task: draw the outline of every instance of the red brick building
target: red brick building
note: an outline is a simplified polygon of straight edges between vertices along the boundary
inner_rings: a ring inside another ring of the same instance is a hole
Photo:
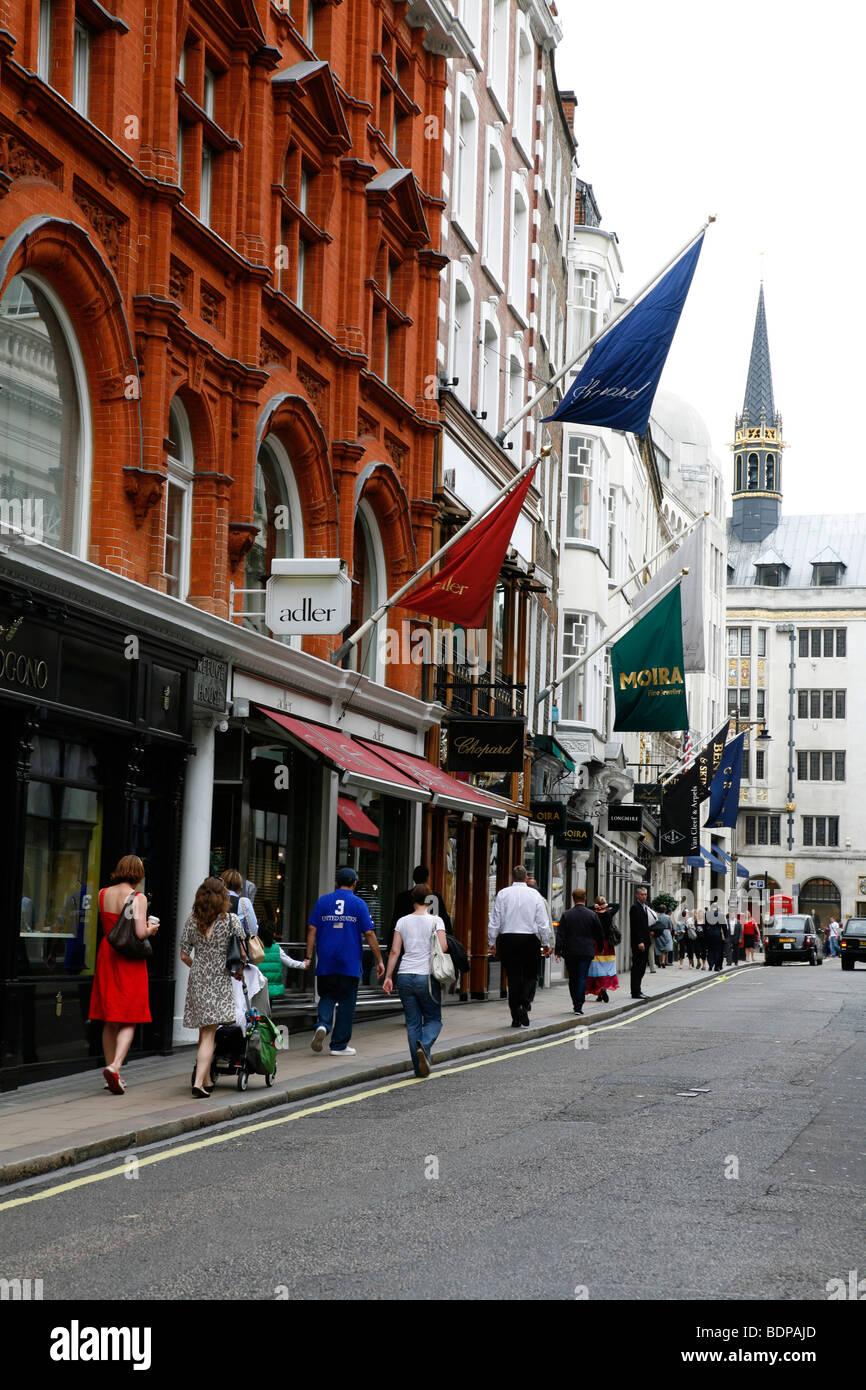
[[[393,591],[430,552],[434,442],[439,420],[434,391],[439,258],[438,254],[445,60],[425,47],[429,26],[408,27],[406,4],[231,0],[161,6],[144,0],[116,0],[113,13],[91,0],[9,0],[0,6],[2,73],[0,88],[0,236],[6,253],[1,292],[23,271],[43,281],[61,303],[81,352],[92,421],[89,456],[78,460],[83,520],[78,529],[78,552],[101,566],[228,618],[231,587],[259,587],[245,563],[256,539],[268,558],[280,549],[273,516],[257,514],[256,469],[270,509],[277,496],[260,451],[271,440],[290,475],[295,554],[342,557],[355,578],[359,504],[381,541],[382,585]],[[390,667],[394,681],[413,688],[417,667]],[[305,648],[322,657],[335,642],[311,637]],[[355,609],[364,605],[362,572]]]

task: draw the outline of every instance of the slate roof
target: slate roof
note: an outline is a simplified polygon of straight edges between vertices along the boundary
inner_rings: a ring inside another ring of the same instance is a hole
[[[761,541],[743,543],[732,529],[731,518],[727,521],[728,539],[728,564],[733,570],[728,579],[729,587],[755,587],[756,563],[784,563],[790,567],[786,588],[812,588],[813,561],[842,563],[845,567],[839,588],[866,587],[866,514],[843,514],[836,515],[783,516],[778,526]],[[824,551],[831,552],[825,561]],[[771,554],[778,558],[766,559]]]
[[[760,422],[762,408],[765,412],[766,423],[772,427],[776,422],[763,287],[761,283],[758,302],[743,408],[744,413],[748,411],[750,425],[756,426]]]

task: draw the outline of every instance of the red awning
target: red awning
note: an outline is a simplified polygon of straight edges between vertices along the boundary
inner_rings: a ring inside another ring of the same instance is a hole
[[[421,757],[387,747],[375,745],[377,755],[398,770],[411,776],[430,792],[436,804],[448,809],[503,820],[507,819],[508,809],[485,796],[472,787],[459,781]],[[357,740],[369,747],[364,739]]]
[[[351,798],[340,796],[337,803],[337,814],[349,830],[350,834],[349,839],[350,847],[373,850],[378,849],[379,829],[358,804]]]
[[[425,802],[429,799],[429,790],[413,777],[404,775],[394,763],[384,761],[373,748],[337,729],[261,707],[261,712],[287,732],[296,740],[312,749],[342,771],[347,782],[404,799]]]

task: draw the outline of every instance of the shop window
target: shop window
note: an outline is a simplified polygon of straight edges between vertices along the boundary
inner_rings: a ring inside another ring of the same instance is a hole
[[[285,559],[302,556],[304,552],[300,501],[293,470],[287,451],[276,436],[268,436],[259,447],[255,473],[254,521],[259,531],[246,559],[244,586],[249,592],[243,596],[244,625],[263,634],[267,634],[264,618],[264,592],[273,559]],[[298,647],[300,639],[285,637],[284,643]],[[261,591],[260,599],[255,591]]]
[[[90,475],[90,435],[86,377],[78,343],[61,302],[44,282],[30,274],[13,277],[0,303],[0,501],[3,524],[16,527],[51,546],[83,557],[87,554]]]

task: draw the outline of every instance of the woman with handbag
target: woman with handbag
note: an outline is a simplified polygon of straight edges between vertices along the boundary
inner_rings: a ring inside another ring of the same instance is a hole
[[[448,953],[447,939],[442,918],[429,915],[426,903],[429,891],[425,884],[412,889],[413,913],[399,918],[395,926],[383,989],[389,995],[393,992],[394,984],[393,976],[399,959],[397,974],[397,988],[404,1011],[411,1060],[416,1077],[429,1077],[432,1048],[441,1031],[442,1023],[440,982],[432,976],[431,951],[435,950],[434,935],[441,952]]]
[[[89,1007],[89,1020],[103,1022],[102,1040],[105,1063],[103,1074],[107,1089],[114,1094],[123,1094],[126,1087],[119,1073],[132,1043],[137,1024],[151,1021],[148,992],[147,956],[150,952],[149,938],[158,931],[158,919],[147,917],[147,900],[140,890],[145,874],[144,863],[136,855],[128,855],[120,860],[110,878],[110,885],[99,892],[99,918],[103,935],[98,952]]]
[[[243,929],[236,915],[231,912],[228,890],[221,879],[209,877],[198,887],[192,911],[183,928],[180,945],[180,959],[190,968],[183,1021],[186,1028],[199,1028],[199,1041],[192,1095],[199,1099],[209,1096],[213,1088],[210,1075],[217,1026],[235,1022],[235,1008],[231,975],[240,978],[243,961]]]
[[[599,1002],[609,1003],[608,990],[615,990],[620,987],[616,969],[616,946],[622,938],[618,928],[614,926],[613,918],[619,910],[619,903],[608,905],[604,896],[598,896],[594,902],[594,909],[601,923],[603,939],[603,947],[596,954],[590,965],[586,985],[586,994],[595,996]]]

